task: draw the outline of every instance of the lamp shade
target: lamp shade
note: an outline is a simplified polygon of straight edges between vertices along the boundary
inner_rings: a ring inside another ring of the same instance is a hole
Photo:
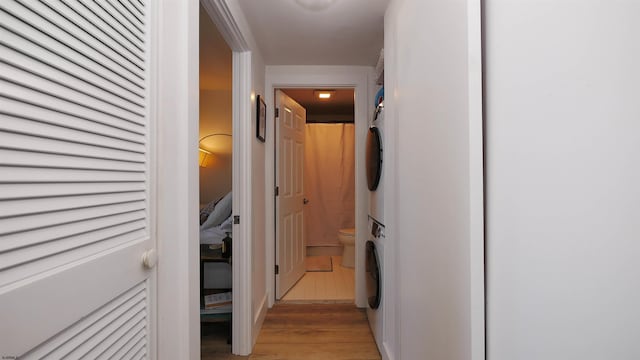
[[[214,156],[213,152],[203,147],[202,142],[204,140],[211,137],[220,136],[232,137],[232,134],[220,133],[215,133],[204,136],[199,139],[199,167],[206,167],[210,165],[212,160],[213,160]]]

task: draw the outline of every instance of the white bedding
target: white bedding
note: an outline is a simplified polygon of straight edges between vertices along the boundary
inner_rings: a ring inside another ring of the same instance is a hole
[[[213,245],[222,244],[222,241],[227,235],[228,232],[231,237],[232,229],[232,216],[230,216],[220,224],[220,225],[203,229],[200,229],[200,244],[206,244]]]
[[[231,191],[223,198],[216,203],[211,211],[200,227],[200,231],[199,238],[200,244],[215,245],[221,245],[224,239],[227,235],[231,236],[232,230],[232,211],[231,207],[232,199]],[[220,263],[205,263],[203,268],[204,286],[205,289],[227,289],[232,287],[231,267],[229,263],[222,262]]]

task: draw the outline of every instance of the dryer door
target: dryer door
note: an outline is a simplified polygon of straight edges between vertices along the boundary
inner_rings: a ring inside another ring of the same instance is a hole
[[[381,298],[381,277],[380,264],[377,250],[374,241],[367,241],[366,246],[366,283],[368,303],[371,309],[376,309],[379,307]]]
[[[377,127],[373,126],[369,130],[366,143],[366,171],[368,187],[370,191],[375,191],[377,188],[381,177],[382,167],[382,145],[380,132]]]

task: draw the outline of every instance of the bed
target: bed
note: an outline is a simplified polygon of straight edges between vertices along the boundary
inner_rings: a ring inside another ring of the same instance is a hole
[[[232,193],[230,192],[222,198],[216,201],[211,202],[201,209],[200,214],[200,231],[199,240],[201,246],[207,245],[206,248],[214,251],[222,248],[223,241],[227,236],[232,237]],[[203,276],[203,289],[231,289],[231,269],[230,262],[220,261],[222,262],[205,262],[202,270]]]

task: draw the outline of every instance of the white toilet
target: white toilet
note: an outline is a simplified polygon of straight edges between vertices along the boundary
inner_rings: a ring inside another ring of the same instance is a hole
[[[343,247],[342,262],[342,266],[351,268],[355,267],[355,228],[349,228],[347,229],[340,229],[338,233],[338,240],[342,243]]]

